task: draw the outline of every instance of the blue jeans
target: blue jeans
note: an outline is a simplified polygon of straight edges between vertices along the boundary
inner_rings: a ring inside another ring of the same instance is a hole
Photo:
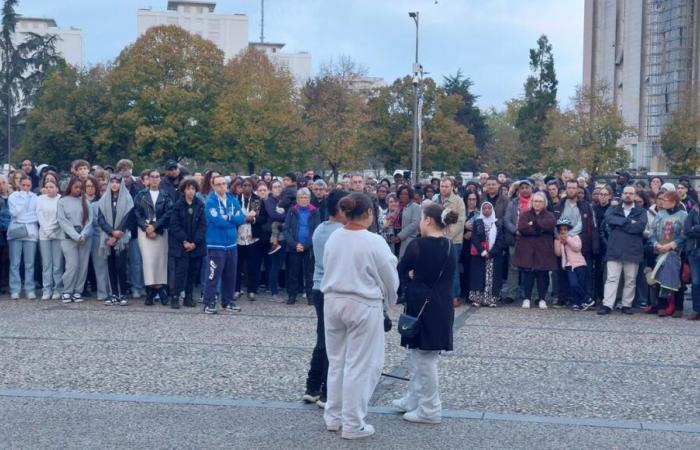
[[[454,244],[454,253],[455,267],[453,279],[452,290],[452,298],[460,298],[461,296],[460,273],[459,269],[460,267],[460,263],[459,259],[461,254],[462,244]]]
[[[285,252],[283,248],[271,255],[266,255],[264,262],[268,278],[267,283],[270,291],[272,295],[277,295],[279,291],[279,274],[284,258]]]
[[[129,262],[128,269],[129,281],[131,286],[132,294],[136,291],[143,294],[145,287],[144,288],[143,268],[141,254],[137,239],[133,238],[129,242],[128,254]]]
[[[585,286],[587,271],[585,266],[574,268],[568,267],[565,269],[569,285],[569,289],[572,295],[573,301],[573,305],[581,306],[584,301],[587,297]]]
[[[25,294],[34,293],[35,288],[34,273],[34,264],[36,255],[37,241],[27,240],[8,240],[9,247],[10,263],[10,272],[9,281],[10,293],[19,295],[22,289],[22,281],[20,275],[20,261],[24,258],[24,288]]]
[[[689,256],[688,260],[691,268],[692,290],[691,296],[692,298],[692,307],[694,312],[700,313],[700,257],[696,256]]]

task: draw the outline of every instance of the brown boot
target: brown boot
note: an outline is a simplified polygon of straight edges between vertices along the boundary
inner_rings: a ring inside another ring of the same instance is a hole
[[[688,320],[695,321],[700,321],[700,312],[694,312],[688,319]]]

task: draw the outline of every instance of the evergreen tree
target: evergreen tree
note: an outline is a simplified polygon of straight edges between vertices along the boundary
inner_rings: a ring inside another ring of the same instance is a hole
[[[462,75],[461,70],[458,70],[454,76],[448,76],[444,77],[444,89],[447,96],[456,95],[461,96],[462,101],[455,115],[455,120],[460,124],[467,128],[474,137],[477,148],[481,151],[485,148],[489,135],[489,131],[485,116],[476,105],[476,101],[479,96],[473,94],[469,89],[474,85],[471,79]]]

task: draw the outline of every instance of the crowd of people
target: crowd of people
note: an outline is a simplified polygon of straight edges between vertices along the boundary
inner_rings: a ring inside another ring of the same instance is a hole
[[[448,176],[413,182],[400,173],[378,180],[351,173],[332,185],[312,171],[277,176],[265,169],[256,175],[223,174],[214,169],[191,173],[176,161],[168,160],[162,170],[148,169],[135,176],[133,162],[122,158],[114,167],[91,166],[86,160],[74,161],[68,173],[27,160],[7,177],[0,175],[0,292],[15,300],[25,298],[77,303],[93,295],[107,306],[121,306],[145,296],[144,305],[197,307],[196,285],[204,314],[239,310],[242,297],[254,302],[263,287],[274,300],[291,305],[304,300],[317,309],[317,342],[312,356],[304,400],[324,407],[327,428],[351,439],[373,434],[373,428],[364,422],[368,403],[381,371],[388,317],[382,312],[398,303],[421,324],[418,336],[402,335],[402,345],[410,348],[411,378],[406,395],[393,403],[411,422],[440,423],[440,406],[437,382],[437,354],[451,350],[454,309],[462,304],[491,308],[516,301],[523,309],[569,308],[575,312],[597,308],[598,315],[607,315],[617,309],[629,316],[637,308],[650,315],[684,317],[684,296],[690,285],[692,307],[688,320],[700,321],[700,202],[688,176],[673,184],[657,176],[636,181],[624,170],[612,182],[576,178],[567,169],[558,176],[512,181],[504,172],[468,180]]]

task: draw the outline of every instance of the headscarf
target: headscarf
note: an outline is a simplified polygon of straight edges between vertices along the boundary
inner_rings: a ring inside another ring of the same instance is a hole
[[[486,232],[489,244],[489,249],[493,249],[497,235],[497,228],[496,223],[498,219],[496,218],[495,211],[493,206],[490,202],[486,201],[482,203],[480,211],[480,217],[484,225],[485,232]],[[491,213],[489,217],[484,214],[484,206],[488,205],[491,206]]]
[[[98,208],[109,225],[116,224],[117,226],[122,223],[123,219],[130,213],[134,206],[133,200],[122,178],[119,191],[116,208],[116,217],[113,217],[112,202],[112,193],[110,188],[99,200]],[[106,245],[106,242],[110,237],[100,228],[100,236],[99,251],[101,256],[107,257],[113,249],[118,254],[127,248],[131,235],[130,230],[121,230],[125,232],[113,248]]]

